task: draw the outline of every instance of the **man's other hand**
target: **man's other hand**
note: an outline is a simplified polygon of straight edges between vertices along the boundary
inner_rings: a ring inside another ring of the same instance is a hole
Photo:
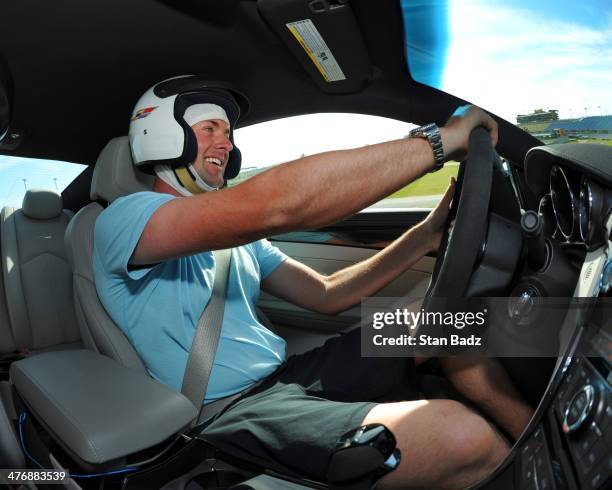
[[[471,105],[465,105],[457,108],[453,114],[440,131],[446,160],[453,160],[460,161],[464,159],[467,153],[470,132],[477,127],[482,126],[486,128],[490,134],[493,147],[496,146],[498,139],[498,126],[496,121],[488,114],[478,107]]]
[[[455,192],[456,182],[454,178],[452,178],[442,198],[435,208],[432,210],[424,221],[417,226],[425,235],[425,239],[429,245],[429,252],[435,252],[439,249],[444,233],[444,228],[447,221],[451,203]]]

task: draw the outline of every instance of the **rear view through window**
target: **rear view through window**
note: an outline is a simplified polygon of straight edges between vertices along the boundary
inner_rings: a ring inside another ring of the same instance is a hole
[[[59,161],[5,156],[0,156],[0,208],[5,206],[20,207],[26,190],[34,188],[56,190],[59,194],[87,167],[85,165]]]

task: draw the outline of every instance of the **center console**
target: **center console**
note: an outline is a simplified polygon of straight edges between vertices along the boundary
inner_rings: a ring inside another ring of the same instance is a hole
[[[478,487],[480,488],[541,490],[562,489],[597,489],[612,488],[612,319],[602,319],[603,326],[590,323],[577,329],[571,347],[559,363],[546,393],[529,427],[503,466]]]

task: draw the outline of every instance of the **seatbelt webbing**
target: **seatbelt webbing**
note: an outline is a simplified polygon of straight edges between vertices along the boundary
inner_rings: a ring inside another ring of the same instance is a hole
[[[215,275],[210,299],[199,320],[189,355],[182,385],[181,392],[201,411],[203,402],[213,365],[222,326],[230,265],[231,261],[231,249],[213,251],[215,257],[216,265]]]

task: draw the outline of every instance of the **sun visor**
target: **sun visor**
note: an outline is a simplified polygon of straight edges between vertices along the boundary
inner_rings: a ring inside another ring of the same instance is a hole
[[[527,154],[525,160],[525,178],[528,185],[535,195],[539,198],[548,192],[548,185],[551,168],[554,164],[561,164],[566,167],[582,172],[606,186],[612,185],[612,147],[598,144],[575,144],[565,143],[534,147]]]
[[[258,0],[257,4],[261,16],[289,49],[321,90],[328,93],[351,93],[361,91],[373,77],[375,70],[368,55],[362,33],[357,23],[354,12],[347,0]]]
[[[8,131],[12,116],[14,90],[12,77],[7,63],[0,52],[0,144],[4,141]]]

